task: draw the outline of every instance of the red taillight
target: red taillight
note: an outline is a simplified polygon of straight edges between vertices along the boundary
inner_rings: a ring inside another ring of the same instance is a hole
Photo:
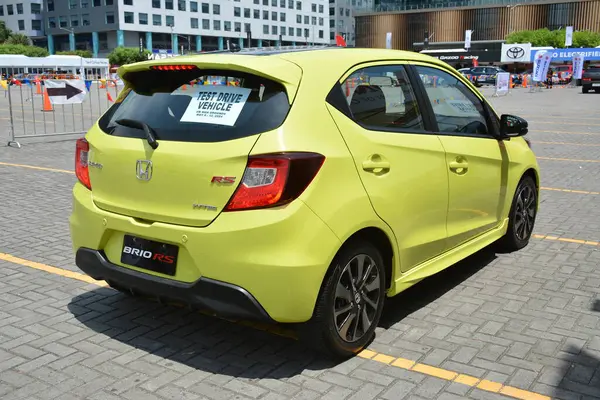
[[[225,211],[232,211],[271,207],[287,204],[300,196],[312,181],[320,169],[325,159],[323,155],[312,153],[283,153],[278,154],[255,156],[250,157],[241,183],[225,208]]]
[[[85,138],[77,139],[76,145],[75,166],[75,172],[78,179],[84,186],[91,190],[91,184],[89,175],[88,160],[89,148],[89,144]]]
[[[591,78],[583,78],[582,80],[586,82],[588,82],[592,80]]]
[[[193,70],[198,68],[194,65],[158,65],[156,66],[151,66],[150,68],[154,70],[169,71],[178,71]]]

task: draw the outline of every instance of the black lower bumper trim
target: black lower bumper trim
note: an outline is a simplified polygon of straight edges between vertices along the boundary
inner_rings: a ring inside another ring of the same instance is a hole
[[[104,280],[114,283],[120,287],[153,297],[169,299],[182,302],[200,308],[210,309],[220,316],[272,323],[274,322],[254,297],[245,289],[231,284],[203,277],[193,283],[187,283],[159,277],[129,269],[110,263],[103,252],[85,248],[80,248],[76,253],[76,265],[84,272],[96,280]]]

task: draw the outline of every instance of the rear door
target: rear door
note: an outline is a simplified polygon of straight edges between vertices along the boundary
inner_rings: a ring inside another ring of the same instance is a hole
[[[406,271],[442,253],[446,242],[446,215],[448,204],[448,174],[446,170],[444,150],[437,136],[428,132],[421,112],[422,104],[415,96],[404,65],[400,63],[379,63],[359,66],[341,82],[345,96],[337,107],[329,105],[330,111],[354,159],[357,170],[375,211],[393,230],[398,244],[401,269]],[[356,86],[347,83],[356,81],[362,82]],[[339,87],[332,90],[343,90]]]
[[[164,65],[160,70],[144,70],[125,73],[126,88],[117,101],[87,135],[90,146],[90,176],[94,203],[101,209],[137,218],[142,222],[161,222],[200,227],[208,225],[223,209],[233,194],[244,173],[249,153],[261,133],[276,129],[283,123],[289,110],[292,96],[288,96],[289,89],[300,82],[301,70],[293,64],[276,60],[259,72],[253,73],[246,56],[239,56],[240,66],[228,62],[226,68],[219,69],[213,64],[204,68],[202,64],[186,67]],[[145,124],[156,134],[158,147],[153,149],[141,124]],[[220,85],[201,84],[209,75],[222,77]],[[199,82],[192,86],[190,81]]]

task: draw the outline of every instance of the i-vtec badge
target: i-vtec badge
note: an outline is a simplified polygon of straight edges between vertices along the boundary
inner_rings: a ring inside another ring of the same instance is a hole
[[[88,161],[88,167],[96,168],[101,169],[103,168],[103,166],[102,164],[91,161]]]
[[[161,262],[168,264],[172,264],[174,261],[174,257],[166,255],[159,253],[154,253],[150,251],[136,248],[133,248],[129,246],[124,246],[123,253],[132,255]]]
[[[217,207],[209,205],[193,203],[193,209],[205,210],[210,211],[217,211]]]

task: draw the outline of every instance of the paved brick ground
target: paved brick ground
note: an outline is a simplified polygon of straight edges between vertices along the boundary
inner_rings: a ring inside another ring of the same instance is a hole
[[[506,397],[358,357],[337,365],[307,350],[296,341],[185,310],[129,297],[115,291],[0,260],[0,399],[53,399],[127,400],[149,399],[389,399],[498,399]],[[535,239],[525,250],[511,254],[496,254],[489,248],[390,300],[370,350],[404,358],[563,399],[600,399],[600,247],[561,241]],[[523,115],[531,121],[531,138],[537,156],[591,161],[540,160],[543,187],[600,192],[600,95],[582,95],[570,88],[531,94],[521,90],[512,95],[492,100],[498,111]],[[0,252],[75,271],[66,221],[70,212],[70,189],[76,178],[70,174],[0,165]],[[600,195],[543,190],[536,234],[600,242]],[[73,169],[73,141],[28,145],[19,150],[0,147],[0,162]]]

